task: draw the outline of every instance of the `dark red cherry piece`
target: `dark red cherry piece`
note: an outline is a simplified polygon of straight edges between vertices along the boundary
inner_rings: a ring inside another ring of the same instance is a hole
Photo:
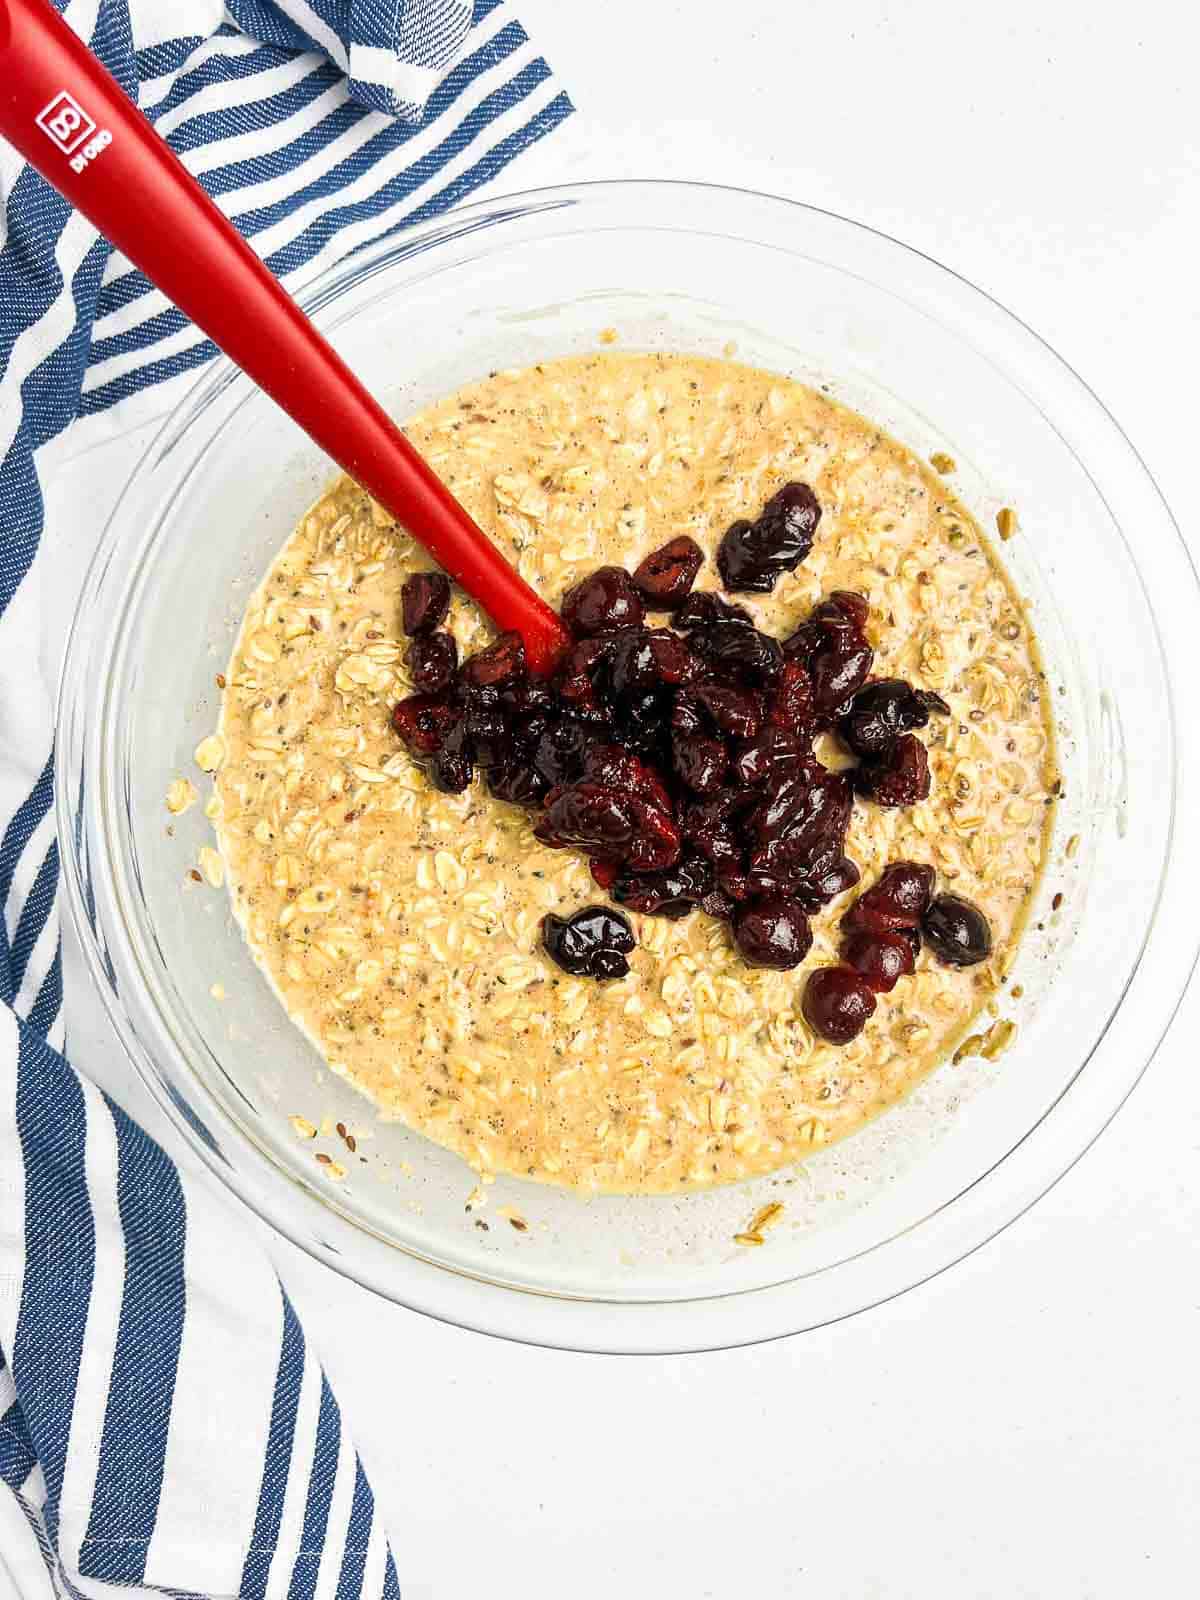
[[[503,689],[525,678],[527,671],[524,641],[519,633],[512,631],[500,635],[492,645],[467,659],[462,668],[462,678],[470,688]]]
[[[734,920],[734,942],[748,964],[782,970],[794,968],[802,962],[812,944],[812,935],[807,916],[795,902],[780,895],[754,901],[739,908]]]
[[[405,633],[414,636],[431,631],[442,623],[448,612],[450,597],[450,580],[443,572],[432,571],[411,574],[404,582],[401,592],[402,625]]]
[[[876,998],[873,990],[861,974],[846,966],[825,966],[813,971],[806,982],[801,1009],[806,1020],[816,1033],[834,1045],[843,1046],[851,1042],[861,1031],[876,1009]]]
[[[881,760],[863,763],[852,775],[856,792],[880,806],[895,807],[914,805],[928,798],[931,791],[931,776],[926,748],[916,736],[910,733],[901,735]]]
[[[581,637],[613,631],[623,627],[640,625],[644,616],[643,602],[628,572],[622,567],[611,565],[599,568],[570,589],[563,598],[561,609],[562,618],[574,635]]]
[[[888,754],[899,736],[925,726],[932,712],[942,715],[948,714],[949,708],[941,697],[926,691],[918,691],[903,679],[881,679],[867,684],[854,695],[849,712],[840,720],[839,728],[842,738],[852,751],[865,760],[880,759]]]
[[[633,582],[650,610],[676,610],[689,595],[704,558],[699,545],[688,536],[682,535],[671,540],[642,561],[633,573]]]
[[[783,574],[793,570],[810,552],[821,511],[815,495],[806,483],[793,482],[784,486],[768,501],[756,520],[735,522],[726,532],[718,548],[717,561],[723,584],[728,591],[770,592]]]
[[[392,713],[392,726],[413,755],[431,757],[441,749],[447,738],[462,716],[461,708],[450,702],[434,696],[421,694],[412,696],[396,704]]]
[[[674,769],[688,788],[698,794],[710,794],[720,790],[729,766],[729,759],[724,742],[717,738],[698,735],[675,735],[672,742]]]
[[[935,880],[934,868],[926,864],[901,861],[890,864],[871,887],[863,892],[841,919],[841,928],[845,933],[860,932],[878,934],[918,926],[931,901]]]
[[[921,921],[921,930],[925,941],[938,960],[946,964],[962,967],[975,965],[987,959],[992,949],[992,933],[987,918],[972,902],[953,894],[941,894],[931,902]]]
[[[551,914],[544,917],[542,923],[543,945],[554,961],[570,975],[598,979],[618,979],[627,975],[629,967],[626,957],[635,947],[634,935],[626,917],[607,907],[591,906],[576,912],[567,919]]]
[[[916,964],[913,941],[907,929],[879,934],[851,933],[842,942],[841,955],[844,963],[859,973],[876,992],[890,992],[901,977],[911,975]]]
[[[422,693],[436,694],[450,687],[456,676],[458,664],[458,646],[453,636],[446,631],[436,630],[418,634],[412,638],[407,651],[406,661],[414,687]]]

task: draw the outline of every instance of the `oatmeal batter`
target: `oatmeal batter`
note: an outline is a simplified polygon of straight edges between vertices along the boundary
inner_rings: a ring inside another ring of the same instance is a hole
[[[537,843],[530,814],[492,799],[479,781],[457,797],[436,792],[389,728],[390,707],[409,691],[398,605],[403,579],[430,562],[348,479],[336,483],[298,526],[251,602],[228,671],[216,750],[219,840],[237,915],[257,959],[333,1071],[353,1082],[389,1118],[401,1118],[485,1173],[503,1171],[587,1190],[666,1192],[760,1175],[844,1136],[906,1093],[955,1045],[1007,970],[1043,856],[1054,776],[1046,694],[1029,626],[975,524],[935,475],[870,423],[812,390],[765,372],[700,358],[607,353],[492,375],[419,414],[405,431],[471,514],[550,603],[603,562],[633,566],[675,534],[689,533],[709,555],[696,587],[717,586],[713,552],[730,522],[756,513],[785,481],[800,479],[814,488],[824,512],[812,554],[768,596],[738,596],[768,633],[785,637],[830,590],[858,590],[870,599],[876,676],[901,676],[944,696],[954,712],[925,729],[934,784],[929,801],[903,810],[856,804],[846,846],[868,887],[890,860],[931,862],[941,885],[978,903],[995,933],[992,958],[970,971],[945,968],[923,953],[915,976],[883,995],[862,1036],[841,1050],[812,1037],[800,1014],[802,989],[812,967],[836,959],[837,923],[852,895],[813,918],[814,949],[797,972],[754,970],[733,951],[729,929],[698,911],[680,922],[630,915],[639,941],[627,979],[606,985],[565,976],[540,947],[540,918],[604,901],[582,857]],[[448,624],[465,655],[493,636],[480,610],[456,591]],[[819,747],[830,766],[847,761],[833,738]]]

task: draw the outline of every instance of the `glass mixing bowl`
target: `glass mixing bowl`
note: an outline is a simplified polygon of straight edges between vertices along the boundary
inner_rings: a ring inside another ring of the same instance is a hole
[[[302,301],[353,368],[400,417],[483,372],[595,347],[600,329],[617,329],[622,347],[727,354],[825,387],[924,455],[943,449],[959,463],[955,485],[986,529],[1004,504],[1019,507],[1021,532],[1001,549],[1042,641],[1057,716],[1065,786],[1047,871],[1002,1013],[1019,1023],[1015,1044],[998,1060],[944,1065],[906,1102],[855,1136],[770,1179],[670,1198],[583,1197],[502,1177],[482,1214],[465,1209],[475,1179],[456,1158],[399,1125],[380,1123],[293,1027],[245,948],[224,896],[188,878],[209,828],[200,807],[171,820],[163,796],[218,718],[216,675],[226,664],[247,596],[332,469],[296,427],[227,362],[216,362],[165,424],[115,509],[82,594],[64,669],[58,720],[58,821],[69,901],[93,976],[135,1067],[211,1170],[273,1227],[343,1273],[402,1304],[494,1334],[570,1347],[633,1352],[723,1347],[801,1330],[856,1311],[929,1277],[1003,1228],[1068,1168],[1111,1117],[1145,1067],[1181,996],[1195,957],[1196,923],[1186,905],[1200,880],[1195,832],[1173,829],[1177,794],[1197,793],[1199,725],[1172,718],[1172,687],[1200,630],[1195,575],[1167,510],[1127,439],[1084,384],[1021,323],[949,271],[871,230],[782,199],[693,185],[624,182],[550,190],[476,204],[365,250],[312,284]],[[760,1250],[732,1243],[759,1204],[780,1198],[786,1210]],[[351,1128],[358,1142],[297,1140],[289,1116]],[[348,1169],[340,1184],[313,1160],[319,1148]],[[502,1206],[528,1219],[523,1234],[505,1223]]]

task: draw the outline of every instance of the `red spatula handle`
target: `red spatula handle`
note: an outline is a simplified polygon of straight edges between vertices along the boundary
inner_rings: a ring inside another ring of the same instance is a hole
[[[303,428],[339,465],[367,489],[489,613],[500,628],[520,630],[534,671],[548,671],[567,641],[560,620],[507,563],[305,316],[111,77],[45,0],[0,0],[0,133]]]

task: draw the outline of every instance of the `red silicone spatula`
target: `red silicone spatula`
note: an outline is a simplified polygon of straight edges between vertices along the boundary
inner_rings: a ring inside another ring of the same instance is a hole
[[[532,669],[548,671],[567,642],[559,618],[511,568],[144,118],[46,0],[0,0],[0,133],[302,427],[313,440],[397,519],[502,628],[521,632]]]

